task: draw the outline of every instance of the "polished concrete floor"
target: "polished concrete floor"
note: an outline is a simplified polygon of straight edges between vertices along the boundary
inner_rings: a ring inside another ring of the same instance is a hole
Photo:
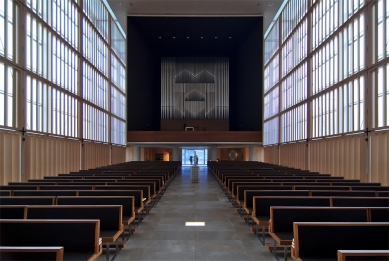
[[[274,261],[275,257],[261,244],[256,235],[250,232],[248,225],[244,222],[224,194],[211,173],[208,173],[207,167],[200,167],[200,183],[191,183],[190,178],[190,167],[184,167],[177,175],[158,204],[142,222],[135,233],[131,235],[125,248],[121,249],[116,256],[111,255],[115,261],[136,260],[249,260]],[[185,222],[205,222],[205,226],[191,227],[185,226]],[[105,260],[104,251],[99,261]],[[280,255],[280,260],[284,259]]]

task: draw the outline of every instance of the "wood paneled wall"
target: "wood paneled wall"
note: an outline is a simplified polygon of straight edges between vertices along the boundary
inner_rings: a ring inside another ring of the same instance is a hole
[[[229,120],[199,120],[181,119],[175,120],[161,119],[161,125],[160,130],[163,131],[184,131],[184,125],[187,127],[194,127],[195,131],[229,131]]]
[[[30,135],[32,136],[27,135],[25,138],[25,173],[23,181],[27,181],[29,179],[40,179],[46,176],[55,176],[61,173],[68,173],[71,171],[79,171],[81,164],[81,142],[74,140],[55,138],[46,136]]]
[[[20,181],[21,177],[21,134],[17,133],[4,132],[0,132],[0,185],[6,185],[10,182],[15,182]]]
[[[370,168],[371,182],[381,182],[381,184],[389,185],[389,130],[384,132],[377,132],[371,135],[370,136]]]
[[[82,147],[83,152],[82,165],[81,169],[88,169],[109,165],[111,160],[111,146],[107,144],[91,143],[87,142],[89,143],[84,143]]]
[[[112,146],[111,153],[111,164],[115,164],[122,163],[126,161],[126,147],[120,146]]]
[[[347,136],[309,141],[307,148],[305,142],[299,143],[287,144],[280,146],[280,157],[278,154],[278,146],[265,147],[265,162],[303,169],[305,164],[306,169],[324,174],[330,174],[333,176],[341,176],[347,179],[357,179],[363,182],[379,182],[385,186],[389,186],[389,131],[382,131],[369,134],[369,143],[366,142],[366,135],[361,135]]]
[[[310,163],[309,161],[311,171],[317,171],[321,173],[327,173],[333,176],[342,176],[346,179],[359,179],[362,181],[368,181],[365,174],[366,172],[365,166],[366,162],[365,158],[366,150],[365,137],[362,135],[357,135],[353,136],[350,136],[312,141],[309,143]]]
[[[308,168],[307,163],[307,143],[305,142],[300,142],[298,143],[297,143],[285,145],[280,146],[280,165],[292,167],[306,170]]]
[[[278,146],[269,146],[264,148],[264,162],[267,162],[273,164],[279,164],[279,151]]]

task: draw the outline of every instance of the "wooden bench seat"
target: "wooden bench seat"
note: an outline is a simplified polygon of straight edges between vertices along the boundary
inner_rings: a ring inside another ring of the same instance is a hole
[[[274,255],[277,256],[277,245],[284,247],[284,260],[287,261],[287,248],[291,246],[293,238],[293,222],[369,222],[369,215],[368,208],[363,208],[345,207],[341,208],[331,207],[304,207],[294,206],[290,207],[278,206],[270,206],[270,214],[269,233],[275,242],[272,246],[274,250]]]
[[[12,192],[12,190],[0,190],[0,196],[11,196]]]
[[[246,186],[238,186],[238,190],[239,194],[243,192],[243,204],[244,212],[245,210],[247,217],[247,221],[251,215],[253,211],[253,198],[256,196],[309,196],[309,191],[305,191],[301,190],[302,191],[286,190],[250,190],[250,187],[247,188]]]
[[[388,261],[389,259],[389,250],[338,250],[338,261],[367,261],[365,260],[374,261]]]
[[[54,196],[12,196],[10,197],[0,197],[0,205],[52,205],[56,204],[56,197]]]
[[[310,196],[335,196],[354,197],[376,197],[377,195],[378,194],[374,191],[358,191],[340,190],[311,190],[310,192]]]
[[[111,243],[116,243],[116,254],[118,250],[118,239],[124,231],[122,222],[123,210],[123,205],[56,205],[54,206],[27,206],[27,219],[100,219],[100,236],[103,244],[106,243],[106,260],[109,261],[109,247]]]
[[[24,219],[26,218],[27,210],[27,206],[25,205],[0,205],[0,219]]]
[[[293,260],[298,261],[308,261],[313,260],[318,261],[322,260],[329,261],[337,261],[337,254],[338,250],[345,249],[382,250],[387,250],[389,243],[389,222],[294,222],[293,226],[294,236],[291,253]]]
[[[54,247],[47,247],[43,246],[39,247],[31,247],[27,246],[23,247],[5,246],[0,246],[0,260],[7,261],[7,260],[18,261],[63,261],[64,259],[64,249],[62,246]]]
[[[109,193],[97,193],[92,196],[83,196],[83,192],[82,194],[80,190],[80,196],[76,197],[61,197],[63,196],[57,198],[57,204],[60,205],[123,205],[123,212],[122,221],[123,225],[129,227],[132,222],[134,221],[135,217],[135,204],[136,200],[134,196],[121,196],[109,195]],[[139,191],[138,195],[143,192]]]
[[[70,220],[32,220],[0,219],[0,246],[10,246],[19,247],[30,246],[34,247],[43,246],[47,247],[54,246],[62,246],[64,249],[64,260],[87,260],[91,261],[95,260],[100,256],[102,251],[99,232],[100,228],[100,220],[78,220],[74,219]]]
[[[13,193],[14,196],[77,196],[78,194],[77,190],[25,190],[17,191],[19,190],[14,190]]]
[[[337,207],[389,207],[389,198],[383,197],[332,197],[332,206]]]
[[[258,232],[258,227],[262,227],[262,244],[265,244],[265,227],[269,227],[270,211],[270,206],[306,206],[327,207],[331,206],[331,197],[320,197],[288,196],[254,196],[253,199],[253,207],[252,218],[256,225],[256,229]]]

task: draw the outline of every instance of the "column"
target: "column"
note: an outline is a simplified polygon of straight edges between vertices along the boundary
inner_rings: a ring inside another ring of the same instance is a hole
[[[172,147],[172,157],[171,161],[182,161],[182,149],[177,146],[173,146],[175,147]]]
[[[249,147],[249,156],[250,154],[249,159],[251,161],[257,161],[256,152],[256,147]]]
[[[137,146],[133,146],[134,150],[133,155],[133,161],[140,161],[141,159],[141,147]]]
[[[217,147],[214,145],[213,145],[209,147],[208,152],[208,160],[212,161],[216,161],[217,157]]]

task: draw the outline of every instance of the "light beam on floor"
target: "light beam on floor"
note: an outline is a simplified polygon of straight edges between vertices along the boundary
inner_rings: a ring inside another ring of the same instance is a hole
[[[205,222],[185,222],[185,226],[205,226]]]

